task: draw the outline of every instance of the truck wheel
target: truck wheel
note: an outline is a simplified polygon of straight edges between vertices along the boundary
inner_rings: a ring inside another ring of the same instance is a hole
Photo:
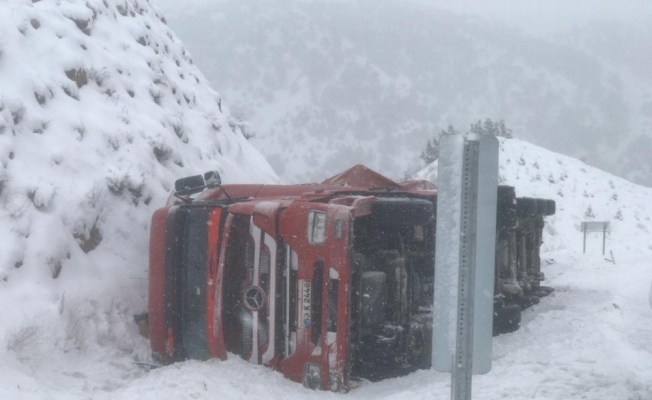
[[[393,226],[402,226],[400,227],[419,225],[425,225],[433,222],[435,217],[434,205],[431,201],[420,199],[412,199],[400,201],[396,201],[392,199],[380,199],[372,203],[372,214],[379,218],[382,223]]]
[[[537,215],[537,203],[536,199],[532,198],[517,198],[517,212],[519,217],[529,217]]]
[[[543,216],[547,215],[548,201],[545,199],[538,198],[536,199],[537,207],[537,215]]]
[[[518,222],[516,209],[511,207],[503,206],[499,205],[498,210],[497,217],[497,221],[498,229],[503,230],[507,230],[516,228]]]
[[[546,200],[547,204],[545,216],[551,216],[555,214],[556,212],[556,203],[555,201],[551,199],[548,199]]]
[[[497,202],[500,208],[501,205],[513,206],[515,198],[516,198],[515,191],[514,187],[505,185],[499,185],[497,189]]]
[[[494,312],[493,335],[495,336],[501,334],[513,332],[519,329],[521,318],[521,308],[515,304],[502,304],[497,307],[495,306]]]

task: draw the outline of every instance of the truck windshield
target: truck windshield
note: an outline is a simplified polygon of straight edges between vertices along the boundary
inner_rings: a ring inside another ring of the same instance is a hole
[[[246,309],[243,303],[243,292],[245,283],[250,272],[244,266],[253,263],[252,245],[249,240],[249,216],[231,214],[233,220],[228,239],[224,276],[223,295],[223,306],[222,311],[225,341],[227,351],[244,356],[248,353],[248,340],[243,340],[243,330],[250,321],[246,321]]]

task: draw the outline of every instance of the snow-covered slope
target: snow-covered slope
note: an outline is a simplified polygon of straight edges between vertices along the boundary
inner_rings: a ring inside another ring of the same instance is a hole
[[[15,0],[0,3],[0,305],[0,360],[12,357],[41,366],[65,353],[102,344],[113,350],[133,351],[138,336],[130,315],[146,310],[148,223],[153,210],[163,204],[176,178],[218,169],[225,182],[274,182],[278,179],[262,156],[243,137],[242,124],[231,117],[219,94],[213,91],[159,11],[146,0]]]
[[[503,181],[515,185],[520,195],[551,197],[557,200],[558,214],[547,219],[545,265],[547,284],[556,288],[554,293],[524,312],[521,330],[494,338],[492,372],[473,378],[473,398],[491,400],[575,400],[652,399],[652,310],[647,300],[652,277],[650,239],[646,210],[651,203],[651,190],[631,184],[577,161],[517,140],[501,142],[501,174]],[[46,353],[7,351],[0,346],[0,360],[0,399],[23,399],[174,400],[182,398],[203,399],[336,399],[408,399],[423,400],[450,397],[450,375],[431,371],[420,371],[410,375],[373,384],[366,382],[347,395],[311,391],[285,379],[278,373],[233,357],[225,362],[214,360],[207,362],[190,361],[145,372],[132,364],[136,356],[146,359],[147,347],[130,335],[111,341],[105,337],[101,346]],[[590,205],[597,219],[608,219],[615,223],[607,243],[616,255],[616,264],[606,261],[599,252],[599,239],[595,236],[586,255],[582,255],[577,225]],[[90,321],[115,322],[115,312],[92,317]],[[433,178],[433,165],[418,176]],[[619,207],[623,220],[613,218]],[[52,308],[56,308],[57,298],[51,298]]]
[[[610,227],[607,239],[607,252],[612,249],[616,256],[635,253],[652,253],[652,189],[635,184],[586,164],[581,161],[550,151],[517,139],[500,139],[500,162],[499,178],[501,183],[515,186],[517,197],[536,197],[554,199],[558,205],[556,215],[546,218],[543,252],[562,250],[582,251],[583,237],[580,230],[582,221],[610,221]],[[587,239],[587,253],[602,253],[602,233],[590,233]],[[425,179],[436,182],[437,170],[437,161],[415,174],[414,179]]]

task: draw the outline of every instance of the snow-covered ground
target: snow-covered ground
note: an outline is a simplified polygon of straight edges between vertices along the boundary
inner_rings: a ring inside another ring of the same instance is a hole
[[[652,275],[649,206],[652,202],[652,190],[635,185],[574,160],[517,140],[501,141],[501,179],[516,186],[520,196],[550,197],[557,200],[558,213],[548,218],[545,236],[544,270],[548,279],[547,284],[557,289],[553,294],[524,312],[521,330],[494,338],[493,368],[489,374],[474,377],[474,399],[621,399],[652,400],[652,309],[648,299]],[[202,362],[190,361],[148,371],[136,361],[149,361],[148,344],[121,315],[93,314],[93,309],[81,309],[82,314],[96,326],[112,323],[113,337],[90,340],[81,348],[54,343],[47,335],[39,336],[33,347],[14,349],[0,348],[0,356],[4,361],[0,366],[0,398],[5,399],[202,399],[226,399],[267,398],[271,399],[338,398],[343,395],[324,392],[313,392],[284,379],[279,373],[249,364],[235,357],[225,362],[216,361]],[[448,398],[450,389],[450,376],[430,370],[373,384],[366,382],[346,396],[353,399],[419,399]],[[601,255],[601,238],[596,233],[590,237],[587,254],[582,254],[579,221],[605,218],[613,223],[606,249],[614,252],[615,264]],[[434,164],[418,175],[433,178]],[[589,205],[596,217],[585,216]]]
[[[139,337],[131,316],[147,308],[147,250],[149,221],[154,210],[163,204],[176,178],[218,169],[225,182],[274,182],[278,179],[267,162],[243,136],[244,125],[232,117],[220,94],[211,89],[176,35],[168,28],[161,13],[145,0],[13,0],[0,2],[0,399],[49,398],[61,392],[66,399],[81,375],[89,378],[86,388],[114,389],[141,373],[132,362],[150,359],[145,342]]]
[[[493,368],[489,374],[474,377],[474,399],[535,399],[648,400],[652,398],[652,312],[647,301],[652,274],[649,254],[623,255],[613,264],[598,256],[586,256],[570,251],[546,253],[548,281],[557,291],[524,313],[522,327],[519,331],[495,338]],[[348,398],[353,399],[420,399],[448,398],[450,389],[450,375],[429,371],[420,371],[406,377],[366,384],[346,395],[311,391],[284,379],[279,373],[233,358],[225,362],[186,362],[146,372],[133,363],[127,347],[134,345],[142,354],[147,351],[144,340],[125,343],[125,353],[120,353],[99,347],[57,356],[40,353],[36,359],[19,362],[13,354],[8,354],[1,368],[0,399],[157,399],[322,399]]]
[[[338,394],[309,391],[276,373],[234,358],[224,362],[187,362],[148,371],[142,363],[151,363],[147,339],[140,337],[131,315],[145,309],[148,223],[152,210],[161,205],[176,178],[217,168],[226,182],[275,182],[277,178],[265,160],[242,136],[243,125],[231,118],[218,93],[212,91],[158,11],[145,0],[88,0],[48,1],[14,0],[0,3],[0,399],[137,399],[341,398]],[[545,273],[556,292],[524,313],[521,330],[494,339],[494,370],[473,380],[477,399],[652,399],[652,310],[648,301],[652,274],[652,189],[640,187],[574,160],[514,139],[501,142],[501,178],[517,187],[517,195],[555,198],[559,213],[549,219],[544,238]],[[350,398],[447,398],[449,391],[449,376],[431,371],[420,371],[410,376],[362,386],[346,396]],[[601,237],[591,234],[587,254],[581,254],[581,220],[610,220],[612,224],[606,247],[614,252],[615,265],[600,255]],[[418,176],[433,178],[435,166],[430,166]]]

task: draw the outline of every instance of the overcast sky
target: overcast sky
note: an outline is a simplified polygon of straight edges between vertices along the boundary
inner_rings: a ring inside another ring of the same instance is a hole
[[[599,21],[614,21],[625,22],[645,28],[652,23],[652,0],[628,0],[624,1],[608,0],[466,0],[408,0],[414,3],[430,4],[438,8],[445,9],[458,13],[483,17],[490,20],[510,23],[523,28],[534,33],[547,33],[581,24]],[[153,0],[154,3],[165,9],[174,9],[179,6],[196,5],[203,3],[216,3],[234,0]],[[306,2],[319,1],[330,1],[348,2],[352,0],[305,0]]]
[[[414,0],[427,4],[431,4],[437,7],[468,15],[481,16],[488,19],[513,24],[533,33],[549,33],[574,26],[593,22],[610,21],[627,22],[644,28],[649,26],[652,22],[652,1],[644,0],[611,1],[599,0],[494,0],[490,1],[480,0]]]
[[[340,163],[344,157],[359,158],[358,162],[375,163],[396,170],[405,168],[391,163],[408,155],[397,155],[397,145],[386,140],[355,150],[362,140],[372,141],[383,132],[390,138],[409,136],[411,141],[399,143],[411,155],[429,132],[448,125],[467,126],[469,118],[505,119],[523,138],[541,146],[578,158],[631,179],[628,172],[645,169],[650,178],[638,181],[652,186],[652,162],[646,149],[652,145],[652,0],[338,0],[151,0],[160,6],[208,79],[220,91],[233,110],[253,123],[259,134],[253,140],[278,171],[304,170],[286,165],[286,148],[275,148],[280,138],[293,142],[307,142],[308,131],[321,141],[328,137],[335,142],[314,148],[343,148],[337,159],[322,160],[326,166]],[[332,131],[343,135],[355,126],[357,144],[345,146]],[[361,68],[357,57],[362,54],[373,68]],[[384,148],[391,149],[391,160],[379,160]],[[421,12],[421,7],[443,12]],[[622,160],[633,160],[626,169]],[[410,49],[397,50],[407,42]],[[281,44],[274,41],[276,36],[283,37]]]

